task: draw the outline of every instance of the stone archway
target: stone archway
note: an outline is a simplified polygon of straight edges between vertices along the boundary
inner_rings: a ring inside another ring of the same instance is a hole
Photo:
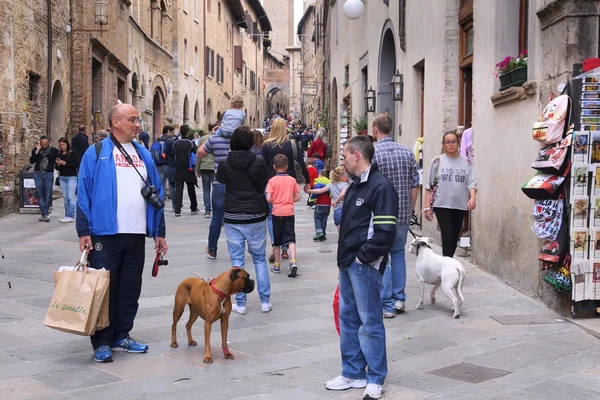
[[[164,109],[164,95],[160,88],[156,88],[154,92],[153,99],[153,115],[152,134],[153,140],[157,140],[162,134],[163,121]]]
[[[208,128],[208,124],[213,123],[213,114],[212,103],[210,99],[207,102],[206,107],[205,114],[206,116],[207,126]]]
[[[197,128],[199,127],[200,113],[199,102],[197,101],[195,102],[194,113],[194,119],[195,127]]]
[[[51,114],[51,125],[49,130],[49,134],[52,145],[57,147],[59,138],[65,135],[65,118],[64,99],[64,95],[61,82],[58,79],[54,84],[52,91]]]
[[[394,37],[394,29],[390,20],[385,25],[383,30],[380,48],[379,59],[378,74],[377,107],[379,113],[386,112],[392,117],[392,138],[395,134],[395,104],[393,100],[390,84],[396,69],[396,45]]]

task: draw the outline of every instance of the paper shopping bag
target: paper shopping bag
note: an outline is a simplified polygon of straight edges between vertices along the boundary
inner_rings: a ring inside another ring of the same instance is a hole
[[[87,273],[98,275],[107,279],[108,283],[102,303],[98,306],[98,302],[94,302],[92,308],[91,315],[97,315],[97,321],[96,330],[102,330],[110,325],[109,318],[109,304],[110,282],[110,271],[103,269],[98,270],[98,269],[87,268]],[[76,271],[79,267],[67,267],[63,266],[59,268],[59,272],[67,270],[72,271]],[[55,271],[54,276],[54,283],[56,288],[57,282],[57,277],[59,276]]]
[[[98,274],[88,273],[88,268],[82,267],[81,270],[55,272],[56,287],[44,321],[44,325],[62,331],[80,335],[89,336],[95,332],[101,307],[108,288],[109,280]]]

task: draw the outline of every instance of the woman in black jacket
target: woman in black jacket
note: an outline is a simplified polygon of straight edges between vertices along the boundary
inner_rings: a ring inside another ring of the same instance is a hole
[[[263,144],[261,153],[265,160],[270,180],[277,173],[273,167],[276,154],[282,154],[286,156],[288,160],[288,166],[287,173],[292,177],[297,178],[294,164],[294,145],[296,149],[295,156],[296,161],[300,164],[305,184],[303,189],[310,190],[310,179],[304,158],[304,153],[300,143],[289,140],[286,130],[286,120],[279,118],[273,122],[269,137]],[[271,244],[273,244],[273,228],[271,214],[272,205],[269,205],[268,229],[271,239]],[[281,256],[284,260],[288,258],[287,247],[282,245]],[[268,261],[275,262],[274,256],[272,253]]]
[[[268,213],[268,206],[264,194],[268,176],[264,159],[252,151],[254,143],[254,137],[250,128],[246,126],[240,126],[233,132],[230,142],[230,151],[226,160],[219,162],[216,180],[226,185],[224,208],[224,225],[232,265],[245,268],[245,250],[246,242],[255,267],[258,293],[261,303],[261,311],[265,313],[271,311],[272,307],[270,303],[270,279],[266,261],[266,221]],[[236,297],[236,302],[233,306],[232,310],[242,315],[246,314],[246,294],[240,292]]]
[[[66,137],[61,137],[58,142],[59,144],[59,155],[56,160],[56,168],[59,172],[60,187],[64,198],[65,217],[58,220],[63,223],[74,222],[75,220],[75,213],[77,200],[76,196],[77,184],[77,169],[79,165],[80,159],[76,151],[72,150],[69,142]]]

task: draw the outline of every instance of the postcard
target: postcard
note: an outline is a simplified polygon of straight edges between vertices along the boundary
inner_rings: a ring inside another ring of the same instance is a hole
[[[596,116],[600,115],[600,110],[596,109],[584,109],[582,110],[581,111],[581,116]]]
[[[596,229],[598,230],[592,230],[591,233],[591,243],[590,247],[592,248],[593,254],[592,252],[593,258],[593,259],[598,260],[600,260],[600,229]],[[594,276],[596,276],[596,269],[594,264]],[[597,262],[600,263],[600,261]]]
[[[591,199],[590,220],[589,227],[592,228],[596,228],[600,229],[600,197],[595,197]]]
[[[573,229],[571,232],[572,237],[571,244],[571,253],[574,260],[588,260],[588,229]]]
[[[582,92],[582,99],[600,99],[600,91],[588,91],[586,92]]]
[[[588,216],[589,210],[589,200],[588,196],[583,198],[573,198],[572,201],[573,206],[572,211],[572,219],[571,228],[587,228],[589,220]]]
[[[578,164],[573,166],[572,181],[572,189],[571,193],[572,197],[581,196],[588,196],[588,164]],[[600,155],[600,145],[598,149],[599,157]]]
[[[575,132],[574,140],[573,163],[584,164],[589,161],[589,153],[588,149],[589,145],[589,137],[590,137],[588,132]]]
[[[596,131],[600,131],[600,125],[596,125],[582,124],[581,126],[581,130],[584,131],[592,131],[590,132]]]

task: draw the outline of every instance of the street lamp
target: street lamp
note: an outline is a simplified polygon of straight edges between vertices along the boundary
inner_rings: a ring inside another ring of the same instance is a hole
[[[362,16],[364,12],[364,5],[362,0],[346,0],[346,1],[343,7],[343,10],[346,17],[352,20],[356,20]]]
[[[365,108],[367,112],[375,112],[375,108],[376,102],[375,92],[372,88],[372,85],[365,93]]]
[[[403,99],[403,75],[399,73],[398,69],[395,74],[393,76],[392,81],[390,84],[392,91],[392,97],[394,101],[402,101]]]
[[[95,24],[103,25],[107,25],[108,23],[108,10],[109,6],[108,4],[108,0],[96,0],[95,3],[95,21],[94,19]]]

